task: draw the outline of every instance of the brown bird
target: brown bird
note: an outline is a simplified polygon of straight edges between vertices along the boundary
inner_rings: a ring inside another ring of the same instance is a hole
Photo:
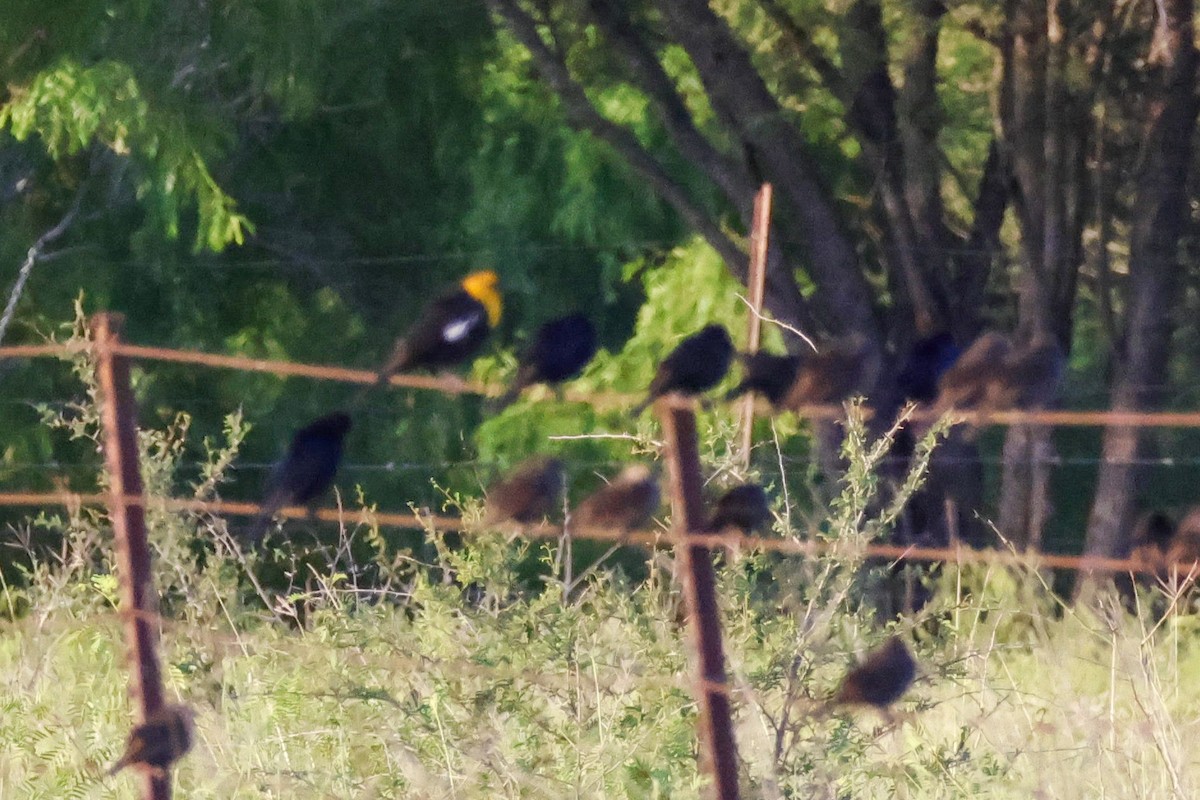
[[[649,522],[660,503],[660,491],[658,482],[649,468],[644,465],[637,464],[626,467],[616,478],[587,497],[571,513],[571,519],[574,525],[580,529],[593,528],[613,529],[627,532],[645,526]]]
[[[988,383],[985,404],[989,408],[994,410],[1047,408],[1057,397],[1062,379],[1065,359],[1061,349],[1054,337],[1047,333],[1038,332],[1026,345],[1015,348],[1001,361],[1000,368]]]
[[[746,483],[732,488],[717,500],[712,516],[706,525],[706,531],[719,532],[728,528],[736,528],[747,534],[768,526],[772,520],[768,499],[762,487],[753,483]]]
[[[1182,576],[1186,576],[1196,562],[1200,561],[1200,506],[1193,506],[1178,524],[1171,539],[1166,558],[1168,565],[1172,565]],[[1194,567],[1195,573],[1200,574],[1200,563]]]
[[[865,704],[884,710],[901,697],[915,679],[916,663],[904,641],[898,636],[892,636],[884,644],[867,655],[863,662],[848,673],[831,700],[831,704]]]
[[[951,408],[966,409],[980,405],[986,398],[991,377],[1012,351],[1012,346],[1006,335],[993,331],[987,331],[975,340],[942,375],[938,382],[938,389],[936,407],[943,412]]]
[[[521,524],[537,524],[554,512],[561,499],[565,484],[564,464],[560,459],[538,456],[525,461],[509,474],[488,488],[484,524],[492,524],[511,520]]]
[[[793,410],[806,406],[841,402],[856,394],[865,394],[873,390],[881,369],[881,359],[865,335],[856,333],[841,339],[827,341],[819,353],[807,354],[801,359],[794,382],[784,400],[784,407]]]
[[[1162,511],[1156,510],[1144,513],[1136,522],[1130,544],[1129,558],[1149,566],[1160,566],[1165,564],[1169,550],[1175,537],[1176,527],[1172,519]]]
[[[129,735],[124,753],[109,770],[108,774],[113,775],[128,766],[138,764],[145,765],[160,774],[190,750],[193,742],[193,711],[184,705],[166,705],[153,712],[145,722],[135,726]]]

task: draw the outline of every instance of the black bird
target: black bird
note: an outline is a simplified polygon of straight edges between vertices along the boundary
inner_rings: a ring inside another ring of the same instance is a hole
[[[1168,554],[1175,540],[1176,534],[1176,525],[1170,517],[1161,511],[1156,510],[1144,513],[1137,521],[1131,540],[1129,558],[1157,568],[1159,575],[1163,573],[1162,568],[1167,562]]]
[[[834,704],[867,704],[883,710],[900,698],[914,680],[916,672],[916,663],[901,637],[894,636],[867,656],[863,663],[851,670],[846,676],[831,701]]]
[[[552,513],[561,501],[565,483],[564,466],[561,460],[555,458],[535,457],[522,463],[511,473],[488,489],[484,522],[490,524],[511,520],[521,524],[536,524]]]
[[[650,385],[648,398],[634,409],[633,413],[637,415],[658,398],[669,393],[676,392],[687,395],[699,394],[717,385],[728,372],[734,353],[733,344],[725,328],[716,324],[709,324],[695,334],[683,340],[660,364]]]
[[[577,313],[548,321],[539,327],[532,342],[519,358],[517,375],[512,385],[498,403],[499,408],[507,406],[527,387],[537,383],[557,384],[579,375],[595,355],[598,347],[596,330],[590,320],[582,314]]]
[[[344,439],[351,426],[350,416],[343,412],[336,412],[313,421],[295,434],[283,459],[277,463],[268,479],[266,494],[262,503],[262,509],[251,528],[249,538],[251,545],[256,546],[262,539],[275,513],[281,508],[297,505],[307,505],[329,488],[333,482],[342,457]]]
[[[160,774],[190,750],[193,742],[193,715],[191,709],[181,705],[166,705],[150,715],[146,722],[135,726],[129,735],[124,753],[109,770],[108,774],[112,775],[133,764],[144,764]]]
[[[483,270],[469,275],[456,287],[439,296],[427,305],[421,315],[404,336],[398,339],[391,354],[378,374],[376,385],[384,384],[395,373],[421,369],[434,370],[458,364],[474,356],[482,346],[491,330],[499,323],[502,313],[502,299],[498,290],[499,278],[493,270]]]
[[[711,518],[705,528],[711,532],[719,532],[728,528],[736,528],[747,534],[765,527],[770,524],[772,518],[766,493],[759,484],[747,483],[732,488],[719,498]]]
[[[739,354],[739,358],[743,366],[743,376],[741,382],[727,394],[726,399],[731,400],[747,392],[755,392],[762,395],[777,409],[782,408],[794,383],[802,362],[801,356],[785,355],[776,355],[764,352]]]
[[[625,531],[630,531],[648,524],[659,505],[661,498],[659,485],[651,470],[642,464],[627,466],[614,480],[585,498],[571,513],[572,525],[580,529],[597,528]]]
[[[962,352],[948,332],[943,331],[929,336],[921,338],[913,343],[903,366],[897,376],[897,384],[902,397],[907,400],[923,403],[932,402],[938,395],[938,382],[943,374],[953,365]]]

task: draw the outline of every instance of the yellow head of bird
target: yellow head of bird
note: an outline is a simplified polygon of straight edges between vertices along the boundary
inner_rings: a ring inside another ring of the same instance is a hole
[[[485,307],[488,317],[489,327],[494,327],[499,323],[502,313],[502,300],[499,290],[499,278],[493,270],[483,270],[469,274],[461,283],[462,288],[472,297],[477,300]]]

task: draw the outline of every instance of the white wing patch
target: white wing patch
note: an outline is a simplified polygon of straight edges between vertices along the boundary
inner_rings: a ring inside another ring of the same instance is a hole
[[[480,322],[481,315],[476,312],[454,319],[444,326],[442,330],[442,336],[443,340],[449,343],[455,343],[465,338]]]

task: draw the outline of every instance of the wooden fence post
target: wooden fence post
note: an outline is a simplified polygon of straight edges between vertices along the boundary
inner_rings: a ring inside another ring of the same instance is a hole
[[[726,678],[720,620],[715,588],[715,573],[709,546],[684,544],[677,541],[676,552],[682,575],[698,674],[696,684],[700,712],[699,733],[701,752],[701,769],[712,776],[718,800],[737,800],[739,796],[737,751],[732,725],[731,703]],[[695,417],[692,410],[659,402],[665,436],[674,533],[681,537],[703,531],[704,509]]]
[[[92,329],[97,359],[97,376],[102,399],[101,408],[105,459],[109,478],[110,512],[115,538],[125,636],[131,663],[130,691],[136,706],[138,723],[142,723],[163,705],[163,689],[157,651],[158,638],[156,625],[151,623],[157,607],[152,583],[143,498],[143,486],[139,467],[134,403],[131,390],[128,360],[112,351],[120,343],[124,320],[120,314],[100,313],[92,319]],[[170,775],[143,768],[143,799],[148,800],[169,800],[171,795]]]
[[[748,299],[751,309],[748,322],[747,352],[753,353],[759,350],[761,336],[761,314],[764,301],[766,260],[768,248],[769,230],[772,201],[772,185],[764,182],[755,197],[750,242],[748,281]],[[741,404],[740,415],[741,434],[740,439],[740,458],[743,468],[748,467],[751,453],[755,398],[753,393],[747,393]]]

